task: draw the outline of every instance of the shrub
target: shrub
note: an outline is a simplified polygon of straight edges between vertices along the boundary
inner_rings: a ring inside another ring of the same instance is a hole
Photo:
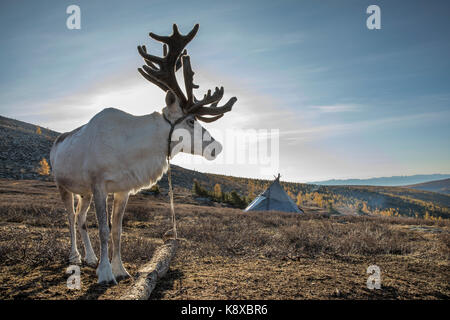
[[[41,175],[46,176],[50,174],[50,167],[46,159],[45,158],[41,158],[43,159],[39,162],[39,166],[37,170],[37,173]]]
[[[194,180],[193,189],[193,193],[199,196],[208,197],[209,195],[208,191],[203,187],[200,184],[197,180]]]

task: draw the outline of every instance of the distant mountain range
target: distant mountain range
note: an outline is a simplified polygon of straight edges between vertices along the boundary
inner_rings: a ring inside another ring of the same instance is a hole
[[[441,180],[450,178],[450,174],[431,174],[429,175],[421,175],[401,176],[383,177],[364,179],[347,179],[337,180],[335,179],[323,181],[307,182],[311,184],[324,185],[358,185],[381,186],[405,186],[423,183],[437,180]]]

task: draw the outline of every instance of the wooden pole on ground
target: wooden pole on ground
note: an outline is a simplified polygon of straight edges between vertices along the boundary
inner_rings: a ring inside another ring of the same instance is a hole
[[[119,298],[122,300],[147,300],[155,287],[158,280],[162,278],[167,272],[169,268],[171,260],[175,254],[178,246],[178,241],[175,239],[167,239],[155,252],[150,262],[146,264],[139,270],[137,279],[130,289]]]

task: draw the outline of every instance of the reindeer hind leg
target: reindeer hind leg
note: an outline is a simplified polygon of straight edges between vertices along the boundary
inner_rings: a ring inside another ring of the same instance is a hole
[[[68,214],[69,229],[70,233],[71,243],[71,252],[69,258],[69,262],[72,264],[81,264],[81,257],[78,251],[77,246],[76,234],[75,225],[75,220],[74,201],[73,194],[61,186],[57,186],[59,191],[63,202]]]
[[[86,264],[92,267],[96,267],[98,263],[98,260],[96,256],[92,247],[87,229],[86,221],[87,213],[89,209],[92,198],[92,194],[87,195],[83,195],[79,196],[79,199],[76,216],[77,218],[77,226],[83,242],[85,250],[85,255],[84,260]]]

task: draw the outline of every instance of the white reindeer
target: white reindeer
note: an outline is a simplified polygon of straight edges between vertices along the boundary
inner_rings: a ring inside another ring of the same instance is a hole
[[[86,124],[70,132],[61,134],[55,141],[50,154],[52,169],[58,189],[68,213],[71,241],[70,263],[81,264],[80,254],[77,249],[75,224],[77,223],[85,248],[85,262],[91,266],[97,266],[98,283],[116,284],[118,280],[129,276],[122,263],[120,249],[122,219],[129,195],[137,192],[141,189],[150,187],[156,183],[167,169],[167,156],[173,157],[179,151],[202,155],[211,161],[220,153],[222,148],[197,121],[212,122],[222,117],[224,113],[230,111],[237,99],[233,97],[223,107],[216,107],[223,95],[223,88],[217,88],[212,95],[210,89],[201,101],[193,96],[193,89],[199,87],[192,82],[194,73],[191,68],[189,57],[184,47],[193,39],[199,28],[198,24],[186,35],[181,35],[174,24],[172,36],[161,36],[150,33],[150,37],[163,43],[163,57],[157,57],[147,53],[145,46],[138,46],[138,51],[147,64],[137,70],[148,80],[157,85],[166,92],[166,105],[160,113],[156,112],[142,116],[135,116],[113,108],[105,109],[96,115]],[[99,264],[91,245],[86,226],[86,215],[93,196],[99,229],[100,245],[100,260]],[[107,194],[114,194],[112,217],[112,240],[113,248],[111,264],[108,257],[108,243],[110,232],[109,217],[107,213]],[[209,139],[200,141],[200,148],[193,148],[194,127],[201,127],[202,138],[205,134]],[[174,129],[180,129],[189,134],[186,140],[178,143],[171,138]],[[175,73],[182,65],[186,96],[177,83]],[[78,197],[78,206],[74,212],[74,194]],[[192,141],[191,146],[185,148],[188,140]],[[177,147],[184,142],[183,148]]]

